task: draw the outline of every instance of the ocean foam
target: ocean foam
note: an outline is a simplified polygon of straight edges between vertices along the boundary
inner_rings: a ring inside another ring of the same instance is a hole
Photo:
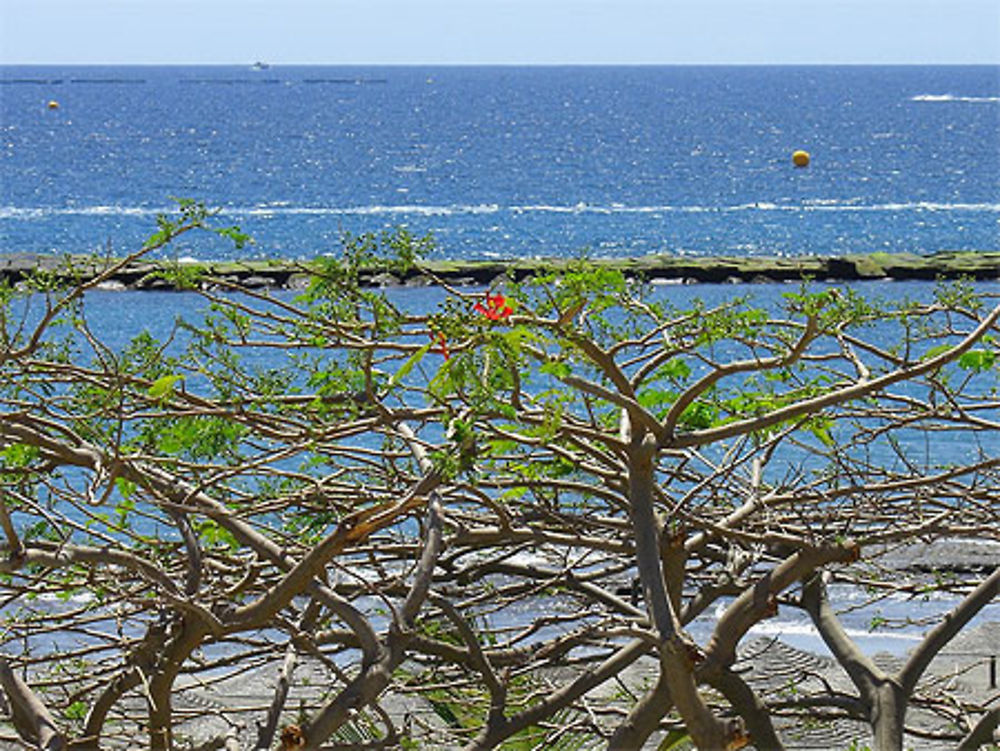
[[[965,96],[949,94],[921,94],[912,97],[910,101],[919,102],[933,102],[937,103],[948,102],[992,103],[1000,102],[1000,96]]]
[[[293,206],[282,200],[250,207],[225,207],[220,210],[220,215],[234,217],[318,216],[415,216],[434,217],[509,213],[515,215],[536,214],[603,215],[689,213],[774,211],[783,212],[986,212],[993,213],[1000,212],[1000,203],[951,203],[927,201],[862,204],[859,199],[830,199],[814,198],[798,203],[779,204],[765,201],[724,206],[670,205],[629,206],[619,203],[600,205],[581,202],[570,205],[553,205],[545,204],[502,206],[494,203],[486,204],[422,205],[412,204],[333,207]],[[38,220],[53,216],[115,217],[151,217],[174,212],[174,208],[109,205],[96,205],[81,207],[34,207],[0,206],[0,220]]]

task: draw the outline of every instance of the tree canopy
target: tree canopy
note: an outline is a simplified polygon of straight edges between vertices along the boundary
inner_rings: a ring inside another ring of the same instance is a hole
[[[144,247],[95,278],[66,288],[43,276],[0,292],[0,517],[2,526],[0,676],[10,731],[33,748],[99,749],[139,742],[151,748],[592,748],[637,749],[654,739],[665,748],[783,748],[790,728],[834,719],[858,722],[878,749],[901,749],[910,732],[971,747],[993,737],[998,708],[928,700],[921,682],[931,661],[998,593],[1000,572],[919,578],[891,568],[887,554],[951,537],[1000,541],[1000,323],[996,297],[961,283],[938,287],[924,299],[887,304],[835,287],[790,286],[777,305],[763,306],[739,298],[675,307],[668,291],[581,260],[567,270],[473,290],[440,285],[433,306],[412,310],[400,296],[364,283],[372,269],[418,266],[429,241],[401,232],[346,238],[340,252],[304,266],[309,284],[296,292],[250,290],[177,267],[175,279],[203,301],[198,316],[178,317],[161,337],[144,328],[120,343],[93,323],[90,294],[119,267],[212,222],[204,208],[187,202]],[[852,640],[828,594],[835,584],[851,584],[872,596],[950,591],[957,604],[895,671],[881,667]],[[848,691],[804,679],[791,688],[756,684],[747,677],[746,636],[755,625],[788,608],[807,614],[851,682]],[[223,684],[235,675],[255,675],[268,701],[207,707],[188,701],[193,688]],[[929,730],[906,725],[917,701],[942,722]],[[242,243],[238,229],[214,230]]]

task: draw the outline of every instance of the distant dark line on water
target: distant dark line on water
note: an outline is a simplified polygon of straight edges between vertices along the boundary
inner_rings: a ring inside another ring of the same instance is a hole
[[[242,79],[181,79],[179,83],[186,84],[211,85],[213,84],[220,85],[238,85],[242,84],[249,85],[272,85],[284,83],[279,79],[257,79],[259,78]]]
[[[214,85],[270,85],[299,83],[313,85],[367,85],[388,84],[388,78],[310,78],[297,81],[293,80],[250,78],[208,78],[204,79],[180,79],[181,84]],[[67,81],[72,84],[119,85],[140,85],[149,83],[147,79],[117,78],[102,78],[98,79],[82,78],[74,78]],[[67,82],[63,79],[52,79],[18,78],[16,79],[0,79],[0,85],[60,85]]]
[[[0,85],[34,85],[38,84],[43,85],[57,85],[65,83],[62,79],[0,79]]]
[[[365,79],[331,78],[333,79],[304,79],[302,83],[311,84],[353,84],[357,85],[378,84],[384,84],[388,83],[388,79],[383,78]]]
[[[149,82],[145,79],[117,78],[102,78],[98,79],[82,78],[75,78],[68,81],[72,84],[89,84],[110,85],[133,84],[145,84]],[[60,85],[65,83],[64,79],[29,79],[19,78],[17,79],[0,79],[0,85]]]
[[[148,80],[144,79],[103,78],[101,79],[84,79],[78,78],[76,79],[71,79],[69,83],[76,84],[95,84],[108,85],[131,84],[146,84]]]
[[[245,78],[233,79],[181,79],[180,83],[187,84],[210,85],[247,85],[280,84],[284,83],[293,84],[297,83],[310,84],[357,85],[384,84],[388,83],[388,79],[380,78],[374,79],[340,78],[305,79],[301,81],[273,79]]]

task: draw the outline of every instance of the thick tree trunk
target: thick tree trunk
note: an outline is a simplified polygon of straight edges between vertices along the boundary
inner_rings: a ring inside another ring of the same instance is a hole
[[[41,751],[64,751],[67,745],[65,737],[58,730],[49,711],[43,702],[9,665],[5,658],[0,657],[0,684],[8,700],[13,724],[22,739]]]
[[[626,719],[615,731],[608,744],[608,751],[639,751],[658,726],[660,721],[672,707],[672,702],[664,668],[661,663],[661,668],[656,685],[646,693],[638,703],[633,706]]]
[[[172,696],[175,680],[188,657],[202,644],[208,632],[203,625],[194,622],[189,618],[183,618],[179,622],[154,675],[149,678],[148,686],[150,751],[170,751],[173,747],[172,727],[173,723],[172,704]]]
[[[655,436],[640,429],[639,433],[631,437],[628,460],[629,507],[635,542],[637,567],[649,613],[658,637],[662,673],[668,690],[695,744],[701,749],[719,749],[728,746],[729,729],[715,717],[698,692],[692,656],[695,650],[680,632],[676,615],[673,611],[666,588],[661,563],[659,537],[653,506],[657,442]]]
[[[723,670],[705,678],[706,682],[722,693],[745,723],[750,742],[757,751],[783,751],[784,747],[775,730],[768,707],[739,675],[728,670]]]
[[[898,683],[891,679],[882,682],[872,690],[873,704],[870,711],[871,723],[874,735],[874,751],[903,751],[904,724],[907,706],[907,699]]]

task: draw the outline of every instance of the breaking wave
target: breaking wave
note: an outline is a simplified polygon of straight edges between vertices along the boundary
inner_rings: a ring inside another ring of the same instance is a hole
[[[911,101],[918,102],[960,102],[983,103],[993,103],[1000,102],[1000,96],[967,96],[948,94],[922,94],[911,97]]]
[[[598,215],[633,214],[765,212],[1000,212],[1000,203],[893,202],[874,204],[862,204],[857,200],[811,199],[798,203],[780,204],[763,201],[720,206],[666,205],[631,206],[618,203],[598,204],[579,203],[566,205],[542,204],[503,206],[494,203],[442,205],[381,205],[337,207],[294,206],[281,202],[245,207],[224,207],[219,215],[235,217],[318,216],[419,216],[428,217],[445,216],[510,214],[514,215],[535,214]],[[0,220],[40,220],[55,216],[130,217],[153,217],[163,213],[169,215],[176,210],[172,207],[146,207],[107,205],[81,207],[28,207],[0,206]]]

